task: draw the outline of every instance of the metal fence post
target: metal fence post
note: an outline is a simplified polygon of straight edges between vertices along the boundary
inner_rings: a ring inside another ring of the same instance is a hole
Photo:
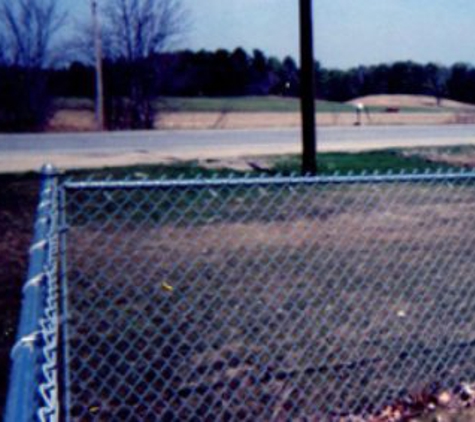
[[[54,217],[51,211],[56,192],[55,187],[57,173],[53,166],[45,165],[41,171],[40,201],[37,209],[32,243],[29,253],[29,264],[26,282],[23,288],[23,299],[16,343],[11,352],[12,365],[6,406],[5,421],[10,422],[32,421],[38,408],[39,398],[40,367],[41,351],[39,347],[41,340],[41,332],[40,321],[43,315],[45,307],[45,296],[46,268],[48,256],[48,233]]]
[[[59,228],[59,283],[60,293],[59,298],[61,305],[61,312],[63,316],[60,329],[61,330],[62,350],[62,360],[59,365],[63,378],[63,387],[59,402],[60,407],[59,412],[64,415],[63,421],[70,422],[70,389],[71,385],[69,367],[69,359],[70,353],[69,349],[68,310],[68,291],[67,268],[67,236],[68,226],[67,216],[66,191],[63,185],[58,191],[59,207],[59,214],[58,218]]]

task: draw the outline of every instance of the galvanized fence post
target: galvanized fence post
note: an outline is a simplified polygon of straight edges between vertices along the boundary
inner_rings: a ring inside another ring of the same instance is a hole
[[[70,422],[70,390],[71,386],[69,368],[69,360],[70,353],[69,349],[68,308],[68,291],[67,268],[67,235],[68,227],[67,216],[66,191],[63,185],[58,190],[59,210],[58,220],[59,228],[59,277],[58,286],[60,290],[59,298],[61,309],[61,313],[63,317],[60,325],[61,335],[61,345],[62,359],[59,367],[62,372],[63,382],[63,387],[59,401],[59,407],[58,411],[64,416],[62,420]]]
[[[55,201],[57,172],[52,165],[45,165],[41,172],[40,200],[37,209],[32,244],[29,251],[29,264],[26,282],[23,288],[23,299],[16,343],[11,352],[12,365],[6,406],[5,421],[10,422],[20,422],[34,420],[39,404],[40,398],[39,387],[41,379],[41,327],[40,322],[45,312],[45,286],[47,275],[47,271],[49,243],[49,232],[55,216],[52,210]]]

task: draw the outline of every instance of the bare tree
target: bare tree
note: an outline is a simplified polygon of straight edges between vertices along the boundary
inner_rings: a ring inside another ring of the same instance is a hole
[[[52,58],[52,49],[55,36],[64,23],[66,15],[58,10],[58,0],[0,0],[0,30],[5,46],[4,54],[8,62],[13,65],[25,68],[42,68],[48,64],[48,59]]]
[[[0,91],[2,95],[0,99],[0,129],[10,131],[39,130],[48,121],[51,102],[48,93],[48,83],[45,69],[56,59],[53,55],[55,38],[65,21],[65,15],[59,11],[58,0],[0,0],[0,64],[2,68],[2,79],[0,83]]]
[[[181,0],[108,0],[104,8],[104,15],[103,19],[105,34],[107,40],[106,44],[109,49],[108,54],[112,57],[124,59],[128,62],[133,62],[150,57],[153,53],[158,53],[169,47],[185,28],[186,22],[186,13]]]
[[[112,123],[113,126],[126,126],[134,128],[152,128],[156,111],[154,105],[157,90],[156,85],[159,78],[156,60],[156,55],[173,45],[186,28],[188,22],[187,15],[181,0],[109,0],[104,5],[102,18],[104,43],[104,54],[109,63],[116,64],[116,69],[120,69],[120,81],[116,82],[114,87],[114,81],[106,81],[106,94],[109,118],[111,116],[111,107],[115,110],[112,115],[121,115],[121,123]],[[110,93],[119,86],[121,92],[112,99]],[[106,70],[107,78],[114,78],[110,71]]]

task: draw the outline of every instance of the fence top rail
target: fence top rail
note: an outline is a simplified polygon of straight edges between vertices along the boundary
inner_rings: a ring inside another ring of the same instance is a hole
[[[113,190],[122,189],[126,190],[139,189],[198,188],[244,186],[268,186],[314,184],[360,184],[393,183],[441,182],[470,181],[475,180],[475,171],[442,172],[408,173],[391,174],[393,173],[380,174],[376,173],[355,175],[351,174],[344,175],[316,176],[280,176],[268,177],[231,176],[227,178],[207,178],[177,179],[171,180],[167,179],[151,180],[107,180],[65,181],[62,186],[67,190]]]

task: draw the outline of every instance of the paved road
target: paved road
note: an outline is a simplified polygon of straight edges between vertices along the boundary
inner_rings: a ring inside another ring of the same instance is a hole
[[[0,172],[22,171],[37,169],[45,162],[52,162],[62,168],[85,167],[155,162],[164,160],[233,157],[244,155],[255,155],[300,152],[300,130],[296,128],[277,129],[223,130],[132,132],[59,134],[0,135]],[[352,151],[392,147],[475,144],[475,125],[452,125],[448,126],[397,126],[323,127],[318,130],[319,151]]]

